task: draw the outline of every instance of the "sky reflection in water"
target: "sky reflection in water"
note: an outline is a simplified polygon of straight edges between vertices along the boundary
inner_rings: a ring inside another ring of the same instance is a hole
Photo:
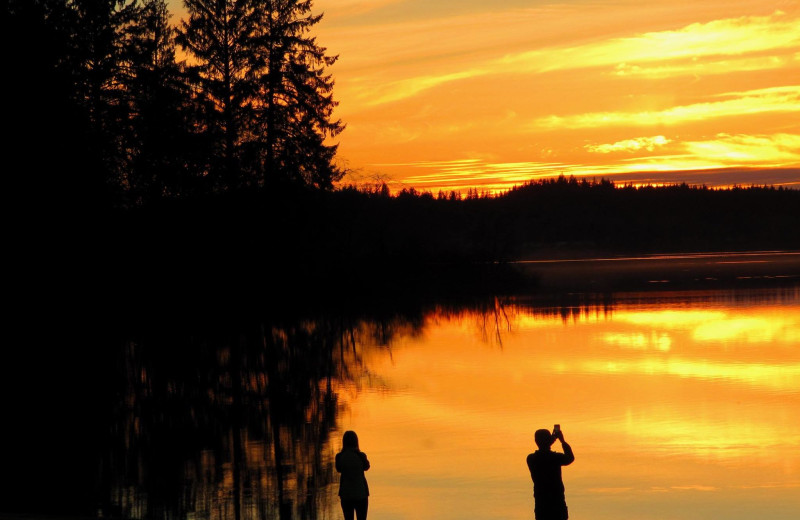
[[[609,306],[587,305],[566,314],[532,311],[530,307],[509,302],[488,313],[434,313],[418,337],[401,336],[387,349],[363,348],[369,375],[358,392],[352,387],[341,389],[349,404],[339,423],[342,430],[356,429],[373,466],[368,474],[372,495],[369,515],[382,519],[533,518],[532,488],[524,459],[533,449],[533,431],[559,422],[576,454],[576,462],[563,472],[571,517],[594,519],[741,519],[750,518],[795,519],[800,503],[800,290],[791,290],[778,297],[752,293],[741,299],[730,293],[637,295]]]

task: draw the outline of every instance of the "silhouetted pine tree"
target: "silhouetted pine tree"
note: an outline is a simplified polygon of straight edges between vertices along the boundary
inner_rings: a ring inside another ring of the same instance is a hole
[[[91,155],[97,162],[96,170],[92,174],[97,178],[95,182],[103,184],[105,193],[100,196],[110,200],[109,193],[121,185],[121,178],[126,167],[123,141],[121,139],[129,116],[120,79],[127,30],[134,23],[139,13],[138,0],[65,0],[70,37],[69,67],[74,79],[74,93],[79,104],[84,108],[88,124],[88,140]]]
[[[258,2],[251,0],[183,0],[189,15],[178,35],[178,43],[191,53],[193,64],[190,68],[198,117],[197,125],[199,132],[207,136],[212,148],[206,151],[212,155],[208,176],[213,190],[224,190],[253,184],[255,175],[253,160],[245,161],[244,151],[253,140],[253,123],[252,108],[258,88],[258,74],[264,67],[262,54],[259,50],[258,36],[260,17]]]
[[[209,171],[219,190],[248,186],[281,184],[288,182],[327,188],[343,174],[333,163],[337,146],[325,144],[326,139],[339,133],[343,128],[341,121],[332,121],[332,112],[336,104],[332,97],[333,80],[324,70],[337,59],[327,55],[307,33],[322,17],[310,14],[311,0],[184,0],[190,17],[179,33],[179,43],[192,54],[196,64],[192,66],[201,131],[214,142],[213,155],[217,160]]]
[[[74,96],[74,77],[67,63],[71,51],[70,30],[66,22],[67,12],[63,0],[11,0],[3,10],[2,52],[4,68],[6,72],[5,93],[7,99],[3,111],[3,123],[6,133],[2,141],[4,157],[3,192],[18,207],[14,210],[22,221],[35,218],[44,222],[52,209],[61,203],[62,197],[69,197],[74,181],[63,170],[82,170],[86,165],[87,154],[83,137],[85,120]]]
[[[207,168],[204,143],[201,136],[191,131],[190,91],[183,71],[175,56],[175,30],[169,23],[169,13],[165,0],[140,0],[135,18],[123,36],[124,40],[120,81],[125,91],[125,99],[129,116],[123,138],[125,142],[126,166],[121,179],[126,190],[128,202],[136,204],[168,197],[178,197],[201,191],[202,174]]]
[[[325,67],[332,66],[339,57],[326,55],[326,49],[318,45],[315,39],[308,34],[313,26],[321,20],[322,15],[311,15],[312,0],[269,0],[262,3],[264,7],[261,38],[266,56],[267,69],[261,78],[260,93],[263,110],[260,120],[261,135],[265,136],[264,165],[265,185],[284,180],[327,189],[344,174],[333,163],[337,145],[326,145],[325,140],[340,133],[344,127],[341,121],[332,119],[332,112],[337,104],[332,97],[334,82],[330,74],[326,74]]]

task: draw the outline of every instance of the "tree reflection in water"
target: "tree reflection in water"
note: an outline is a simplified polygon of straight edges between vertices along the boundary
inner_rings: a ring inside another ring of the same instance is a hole
[[[327,317],[278,323],[264,320],[238,326],[195,328],[184,332],[160,329],[140,333],[126,341],[121,358],[124,375],[120,398],[109,437],[110,448],[101,465],[101,514],[141,518],[184,518],[188,516],[215,519],[313,519],[330,516],[334,472],[330,434],[336,429],[339,407],[334,383],[359,380],[364,370],[361,355],[362,345],[388,345],[396,331],[417,327],[407,317],[393,316],[384,319],[366,320]]]
[[[372,307],[368,313],[324,312],[309,318],[255,318],[219,323],[214,320],[199,324],[142,327],[128,335],[121,350],[119,387],[107,389],[121,398],[107,400],[116,403],[97,480],[101,515],[127,518],[292,519],[332,518],[338,516],[332,462],[338,439],[331,439],[345,401],[336,394],[342,387],[357,389],[363,380],[374,387],[365,355],[372,348],[388,349],[400,338],[421,335],[428,323],[460,317],[475,319],[475,329],[484,343],[502,346],[504,336],[518,326],[519,319],[559,318],[565,322],[614,313],[616,302],[611,295],[570,295],[544,301],[527,297],[489,298],[403,307],[394,301],[391,312]],[[663,301],[687,295],[660,293]],[[643,298],[651,304],[661,300],[650,295]],[[705,293],[704,301],[714,301],[716,295]],[[731,293],[718,294],[727,304]],[[628,295],[627,302],[636,301],[635,295]]]

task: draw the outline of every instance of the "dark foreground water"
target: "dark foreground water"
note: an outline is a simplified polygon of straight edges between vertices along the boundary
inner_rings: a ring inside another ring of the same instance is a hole
[[[790,269],[767,266],[764,257],[702,259],[726,270],[740,261],[739,284],[714,287],[706,273],[673,263],[653,279],[647,271],[644,291],[557,291],[555,281],[575,264],[548,264],[540,273],[552,291],[454,301],[384,301],[322,309],[309,300],[307,308],[232,309],[234,302],[210,302],[208,313],[131,317],[63,311],[68,320],[46,313],[27,323],[23,334],[5,343],[4,427],[6,476],[0,512],[79,514],[91,517],[182,519],[340,519],[332,460],[346,429],[356,430],[370,461],[371,519],[531,519],[533,497],[524,457],[533,450],[533,431],[560,423],[578,458],[564,473],[571,517],[589,519],[796,519],[800,502],[800,289]],[[649,259],[627,259],[621,276],[653,269]],[[619,259],[602,259],[572,272],[587,277]],[[668,272],[683,274],[682,283],[671,285]],[[705,281],[687,289],[688,278]]]

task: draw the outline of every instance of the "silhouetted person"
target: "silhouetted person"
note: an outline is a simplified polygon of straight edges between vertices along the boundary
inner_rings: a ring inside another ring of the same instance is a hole
[[[355,516],[359,520],[366,520],[367,516],[369,491],[364,472],[370,468],[370,464],[365,453],[361,452],[359,448],[357,434],[353,431],[346,431],[343,436],[341,451],[335,455],[335,468],[341,475],[340,480],[339,495],[345,520],[353,520]]]
[[[534,484],[535,516],[536,520],[568,520],[568,510],[565,499],[565,490],[562,479],[561,467],[571,464],[574,460],[574,455],[570,446],[566,443],[562,432],[558,428],[552,435],[546,428],[535,431],[535,441],[539,449],[527,456],[527,464]],[[550,449],[556,438],[560,440],[564,453],[555,452]]]

